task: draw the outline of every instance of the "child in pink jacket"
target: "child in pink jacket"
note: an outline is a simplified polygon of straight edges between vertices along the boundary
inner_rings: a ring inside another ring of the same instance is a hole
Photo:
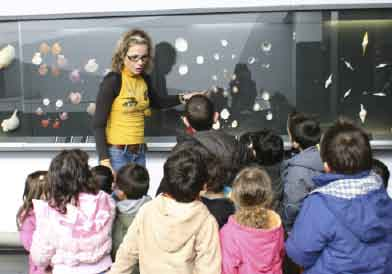
[[[110,255],[112,242],[111,237],[112,224],[115,216],[115,204],[109,194],[99,190],[99,186],[92,175],[88,165],[88,154],[79,150],[63,151],[54,158],[49,166],[48,178],[51,190],[48,202],[40,200],[33,200],[37,226],[33,236],[31,248],[31,254],[33,262],[43,267],[51,264],[54,274],[94,274],[103,273],[109,269],[112,263]]]
[[[233,183],[232,199],[238,208],[235,214],[230,216],[228,222],[220,231],[220,238],[222,257],[222,274],[242,274],[257,273],[282,274],[282,261],[284,257],[284,232],[281,220],[277,213],[269,209],[273,196],[271,185],[271,181],[267,173],[263,170],[257,167],[251,167],[243,170],[239,173]]]
[[[20,237],[21,242],[26,250],[29,251],[31,247],[33,234],[36,228],[36,221],[35,214],[33,208],[33,199],[45,199],[48,195],[49,190],[47,178],[47,171],[37,171],[28,175],[26,180],[25,185],[23,196],[23,203],[17,213],[16,219]],[[29,256],[29,274],[45,274],[45,269],[36,265],[32,261],[31,256]],[[50,272],[50,269],[46,269],[46,273]]]

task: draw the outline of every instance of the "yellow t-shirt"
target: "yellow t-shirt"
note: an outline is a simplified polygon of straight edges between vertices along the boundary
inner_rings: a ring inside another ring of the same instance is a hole
[[[107,142],[110,144],[140,144],[144,143],[144,122],[145,116],[149,116],[151,113],[149,106],[150,105],[147,86],[142,76],[138,75],[133,75],[125,69],[122,72],[122,78],[121,89],[118,95],[113,102],[107,124],[106,129]]]

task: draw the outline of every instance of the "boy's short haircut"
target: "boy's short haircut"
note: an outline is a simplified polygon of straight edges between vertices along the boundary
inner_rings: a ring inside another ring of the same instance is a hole
[[[206,160],[206,164],[208,168],[208,179],[206,183],[207,192],[208,191],[210,191],[214,193],[220,193],[224,190],[224,186],[226,181],[226,173],[227,173],[226,169],[222,163],[219,159],[215,157],[211,157]]]
[[[99,185],[100,190],[101,190],[109,194],[113,193],[112,192],[112,184],[114,179],[113,176],[111,169],[109,167],[101,165],[99,165],[92,168],[91,171]]]
[[[166,186],[166,192],[177,201],[187,203],[191,202],[197,199],[201,190],[208,179],[207,167],[203,158],[200,152],[191,148],[187,150],[181,149],[171,154],[168,158],[164,165],[164,179]]]
[[[240,137],[240,141],[246,145],[254,150],[256,154],[255,159],[258,164],[264,166],[271,166],[276,164],[282,162],[284,155],[284,144],[283,140],[280,135],[275,134],[274,132],[268,129],[264,129],[259,131],[246,133]]]
[[[288,117],[287,127],[293,141],[299,144],[300,148],[304,150],[319,143],[321,136],[321,130],[319,122],[315,118],[315,116],[309,115],[304,113],[296,112],[291,112]]]
[[[372,152],[368,136],[364,130],[357,126],[352,122],[345,118],[341,118],[325,132],[322,138],[320,146],[320,151],[322,160],[327,163],[333,172],[344,174],[353,174],[369,170],[372,168]]]
[[[193,95],[187,102],[185,108],[185,116],[192,127],[197,131],[210,130],[214,122],[214,115],[215,111],[213,102],[206,96],[202,95]]]
[[[116,186],[119,190],[123,191],[127,198],[128,199],[134,199],[134,200],[142,198],[143,196],[147,194],[149,187],[149,174],[146,168],[142,166],[135,163],[130,163],[122,167],[121,167],[117,173],[116,180]]]
[[[387,188],[388,186],[388,182],[390,177],[390,173],[388,167],[381,161],[375,158],[373,158],[372,163],[372,170],[382,178],[384,187]]]

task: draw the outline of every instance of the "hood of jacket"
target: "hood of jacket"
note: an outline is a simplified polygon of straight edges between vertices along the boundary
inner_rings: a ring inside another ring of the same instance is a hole
[[[291,158],[286,160],[282,163],[283,168],[286,168],[292,166],[296,166],[301,167],[318,172],[323,172],[324,167],[320,156],[320,152],[315,145],[302,151]]]
[[[383,238],[388,234],[392,232],[392,203],[387,193],[382,184],[382,179],[374,173],[368,171],[349,176],[340,174],[323,174],[313,179],[318,187],[312,192],[320,193],[327,207],[341,224],[355,235],[361,241],[367,243],[371,243]]]
[[[174,200],[163,195],[160,195],[147,205],[153,206],[156,210],[150,212],[153,216],[149,219],[154,223],[152,233],[155,241],[161,250],[168,252],[173,253],[181,249],[184,245],[188,244],[191,239],[196,237],[198,232],[208,217],[213,218],[204,204],[200,201],[195,201],[188,203],[181,203]]]
[[[62,214],[49,206],[47,202],[40,200],[33,200],[34,208],[37,216],[49,216],[57,224],[71,231],[72,237],[81,238],[93,236],[95,234],[100,232],[106,228],[113,219],[113,214],[115,214],[115,205],[113,199],[106,193],[102,191],[95,195],[84,193],[80,193],[78,199],[79,197],[78,205],[67,204],[67,210],[66,214]]]
[[[143,204],[151,200],[151,197],[146,195],[145,194],[142,198],[134,200],[132,199],[128,199],[120,201],[118,201],[116,205],[119,212],[125,214],[129,215],[133,215],[137,213],[137,212]]]

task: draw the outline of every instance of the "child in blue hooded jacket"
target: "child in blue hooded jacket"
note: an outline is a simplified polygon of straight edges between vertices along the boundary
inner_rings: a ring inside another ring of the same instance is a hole
[[[304,274],[330,274],[334,273],[367,274],[385,274],[392,273],[392,200],[388,197],[381,178],[371,171],[372,167],[372,153],[367,134],[361,129],[346,120],[340,120],[326,131],[321,140],[321,155],[326,173],[314,178],[316,187],[305,200],[291,233],[286,243],[286,250],[289,257],[305,269]]]

